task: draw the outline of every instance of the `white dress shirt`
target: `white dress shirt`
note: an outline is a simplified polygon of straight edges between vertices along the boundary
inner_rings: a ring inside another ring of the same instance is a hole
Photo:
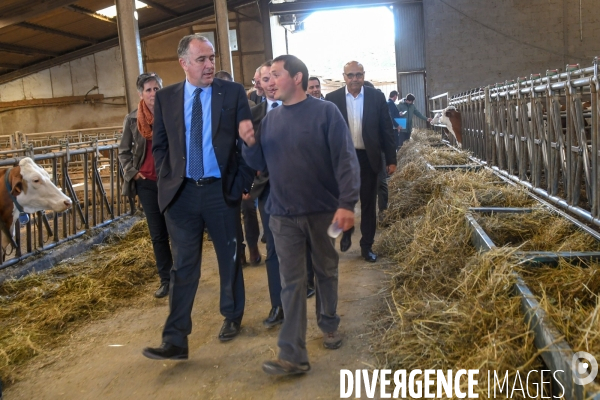
[[[271,111],[274,108],[271,106],[275,103],[279,104],[277,105],[280,106],[281,106],[281,101],[275,100],[277,101],[271,101],[270,99],[266,98],[267,104],[267,113]]]
[[[365,149],[362,133],[363,112],[364,104],[364,86],[356,98],[345,87],[346,99],[346,103],[349,128],[355,149]]]

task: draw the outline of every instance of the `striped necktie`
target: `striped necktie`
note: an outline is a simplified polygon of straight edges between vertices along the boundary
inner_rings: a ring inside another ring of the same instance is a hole
[[[203,115],[202,104],[200,98],[201,88],[196,88],[194,92],[191,121],[189,147],[189,169],[190,177],[195,180],[202,178],[204,174],[203,157]]]

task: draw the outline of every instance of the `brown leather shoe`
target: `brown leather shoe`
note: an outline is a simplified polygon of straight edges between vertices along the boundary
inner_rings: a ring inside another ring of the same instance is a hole
[[[338,349],[342,344],[342,337],[338,330],[334,332],[328,332],[323,334],[324,339],[323,342],[324,347],[331,350]]]
[[[277,359],[278,360],[267,361],[263,363],[262,368],[264,372],[270,375],[287,376],[292,375],[303,374],[311,370],[309,362],[305,363],[295,364],[285,360]]]

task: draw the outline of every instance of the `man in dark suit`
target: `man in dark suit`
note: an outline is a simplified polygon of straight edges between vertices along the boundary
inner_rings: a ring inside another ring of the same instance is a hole
[[[375,262],[377,257],[372,251],[377,224],[376,215],[376,202],[378,179],[378,174],[382,167],[382,152],[385,156],[387,172],[389,176],[394,173],[396,168],[396,148],[392,124],[385,97],[381,92],[369,87],[364,87],[365,72],[363,65],[355,61],[351,61],[345,65],[343,75],[346,86],[326,95],[325,99],[334,103],[341,112],[350,129],[360,166],[361,187],[360,191],[361,213],[361,254],[368,262]],[[353,229],[344,232],[340,244],[341,251],[346,251],[350,248]]]
[[[239,206],[243,191],[250,188],[253,172],[242,159],[238,132],[252,131],[251,115],[244,89],[239,84],[214,78],[214,47],[206,38],[196,34],[186,36],[180,41],[178,49],[179,62],[186,74],[186,81],[161,89],[156,95],[153,132],[153,150],[158,178],[159,209],[165,213],[174,257],[170,283],[170,311],[163,332],[161,347],[144,349],[143,354],[151,359],[170,359],[179,360],[188,358],[188,336],[192,330],[191,312],[199,281],[204,226],[206,225],[211,236],[217,257],[220,277],[220,312],[226,318],[219,334],[220,341],[232,340],[239,332],[244,309],[245,295],[241,264],[236,256],[237,236],[240,215]]]
[[[264,209],[270,193],[270,186],[268,178],[268,171],[260,171],[260,175],[255,180],[253,191],[257,185],[262,184],[262,189],[258,197],[258,202],[264,234],[266,240],[267,254],[265,261],[267,273],[268,284],[271,303],[271,309],[268,316],[263,322],[264,326],[270,328],[282,323],[284,318],[281,297],[281,283],[278,259],[275,246],[274,238],[269,226],[270,216]],[[281,105],[281,101],[275,100],[274,96],[276,91],[274,83],[270,83],[270,72],[272,61],[267,61],[260,66],[258,70],[262,88],[266,97],[266,101],[262,102],[251,109],[253,126],[254,130],[258,134],[261,122],[269,112]]]

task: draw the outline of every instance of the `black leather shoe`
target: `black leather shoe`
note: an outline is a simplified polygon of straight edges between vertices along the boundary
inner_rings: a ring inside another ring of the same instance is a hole
[[[143,355],[148,358],[158,360],[188,360],[188,347],[180,347],[173,345],[169,343],[163,342],[160,347],[156,348],[152,348],[148,347],[143,350]]]
[[[278,307],[273,307],[270,311],[269,316],[263,321],[263,325],[268,328],[270,328],[282,323],[284,319],[284,317],[283,310],[281,306],[276,306]]]
[[[231,340],[240,333],[241,327],[239,323],[233,321],[225,320],[219,333],[218,337],[220,341],[227,341]]]
[[[278,360],[267,361],[263,363],[262,368],[264,372],[270,375],[284,376],[293,375],[303,374],[311,370],[309,362],[305,363],[295,364],[285,360],[277,359]]]
[[[375,262],[377,259],[377,255],[373,253],[370,249],[366,250],[362,250],[361,252],[361,256],[364,257],[365,260],[369,262]]]
[[[343,232],[342,238],[340,241],[340,249],[342,252],[346,252],[351,246],[351,237],[354,231],[354,227],[353,226],[350,230]]]
[[[163,298],[169,294],[169,283],[167,282],[165,283],[161,283],[161,284],[158,290],[154,293],[154,297],[159,298]]]
[[[311,285],[308,285],[307,288],[307,298],[310,298],[315,295],[315,287]]]

